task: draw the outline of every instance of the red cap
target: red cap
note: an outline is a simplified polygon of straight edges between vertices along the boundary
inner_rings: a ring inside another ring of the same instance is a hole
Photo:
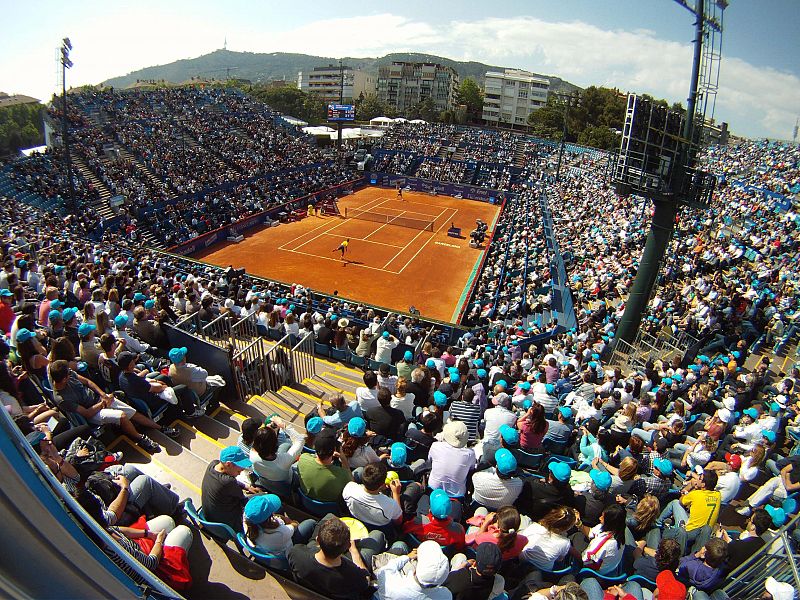
[[[737,454],[725,453],[725,459],[729,466],[735,471],[739,470],[741,466],[742,462],[741,456]]]

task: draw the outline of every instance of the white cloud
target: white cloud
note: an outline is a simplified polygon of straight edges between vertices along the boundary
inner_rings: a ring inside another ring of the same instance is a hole
[[[226,28],[230,49],[255,52],[297,52],[325,56],[379,56],[389,52],[416,51],[521,68],[558,76],[582,86],[599,84],[685,102],[688,91],[691,56],[690,44],[660,39],[653,30],[607,30],[581,21],[551,22],[532,17],[500,18],[435,23],[384,13],[314,21],[293,29],[279,29],[281,24],[266,17],[263,22],[256,21]],[[76,84],[98,81],[147,66],[200,55],[221,46],[220,26],[210,15],[191,15],[166,3],[148,12],[122,6],[69,27],[76,45],[75,68],[68,79]],[[800,77],[768,68],[760,68],[724,53],[716,113],[717,121],[728,120],[735,134],[789,138],[800,104]],[[53,49],[36,45],[0,68],[0,89],[48,95],[56,81]]]

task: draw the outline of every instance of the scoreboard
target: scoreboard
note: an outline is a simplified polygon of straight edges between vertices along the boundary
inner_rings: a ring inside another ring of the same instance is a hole
[[[328,104],[327,109],[327,121],[332,122],[336,122],[355,121],[355,107],[351,104]]]

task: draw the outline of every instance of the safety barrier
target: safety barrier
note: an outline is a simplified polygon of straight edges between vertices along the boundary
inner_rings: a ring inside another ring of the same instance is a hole
[[[308,333],[290,350],[290,359],[293,370],[293,377],[296,382],[300,383],[305,380],[313,378],[316,373],[314,354],[314,337],[313,333]]]

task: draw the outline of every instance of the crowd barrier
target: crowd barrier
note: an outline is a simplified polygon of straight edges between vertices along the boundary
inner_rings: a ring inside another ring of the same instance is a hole
[[[228,237],[240,234],[252,228],[273,220],[279,213],[305,207],[311,198],[344,191],[360,189],[364,184],[363,179],[357,179],[317,192],[303,196],[281,204],[233,223],[208,232],[191,240],[173,246],[168,251],[172,253],[188,256],[212,246],[217,243],[225,241]]]

